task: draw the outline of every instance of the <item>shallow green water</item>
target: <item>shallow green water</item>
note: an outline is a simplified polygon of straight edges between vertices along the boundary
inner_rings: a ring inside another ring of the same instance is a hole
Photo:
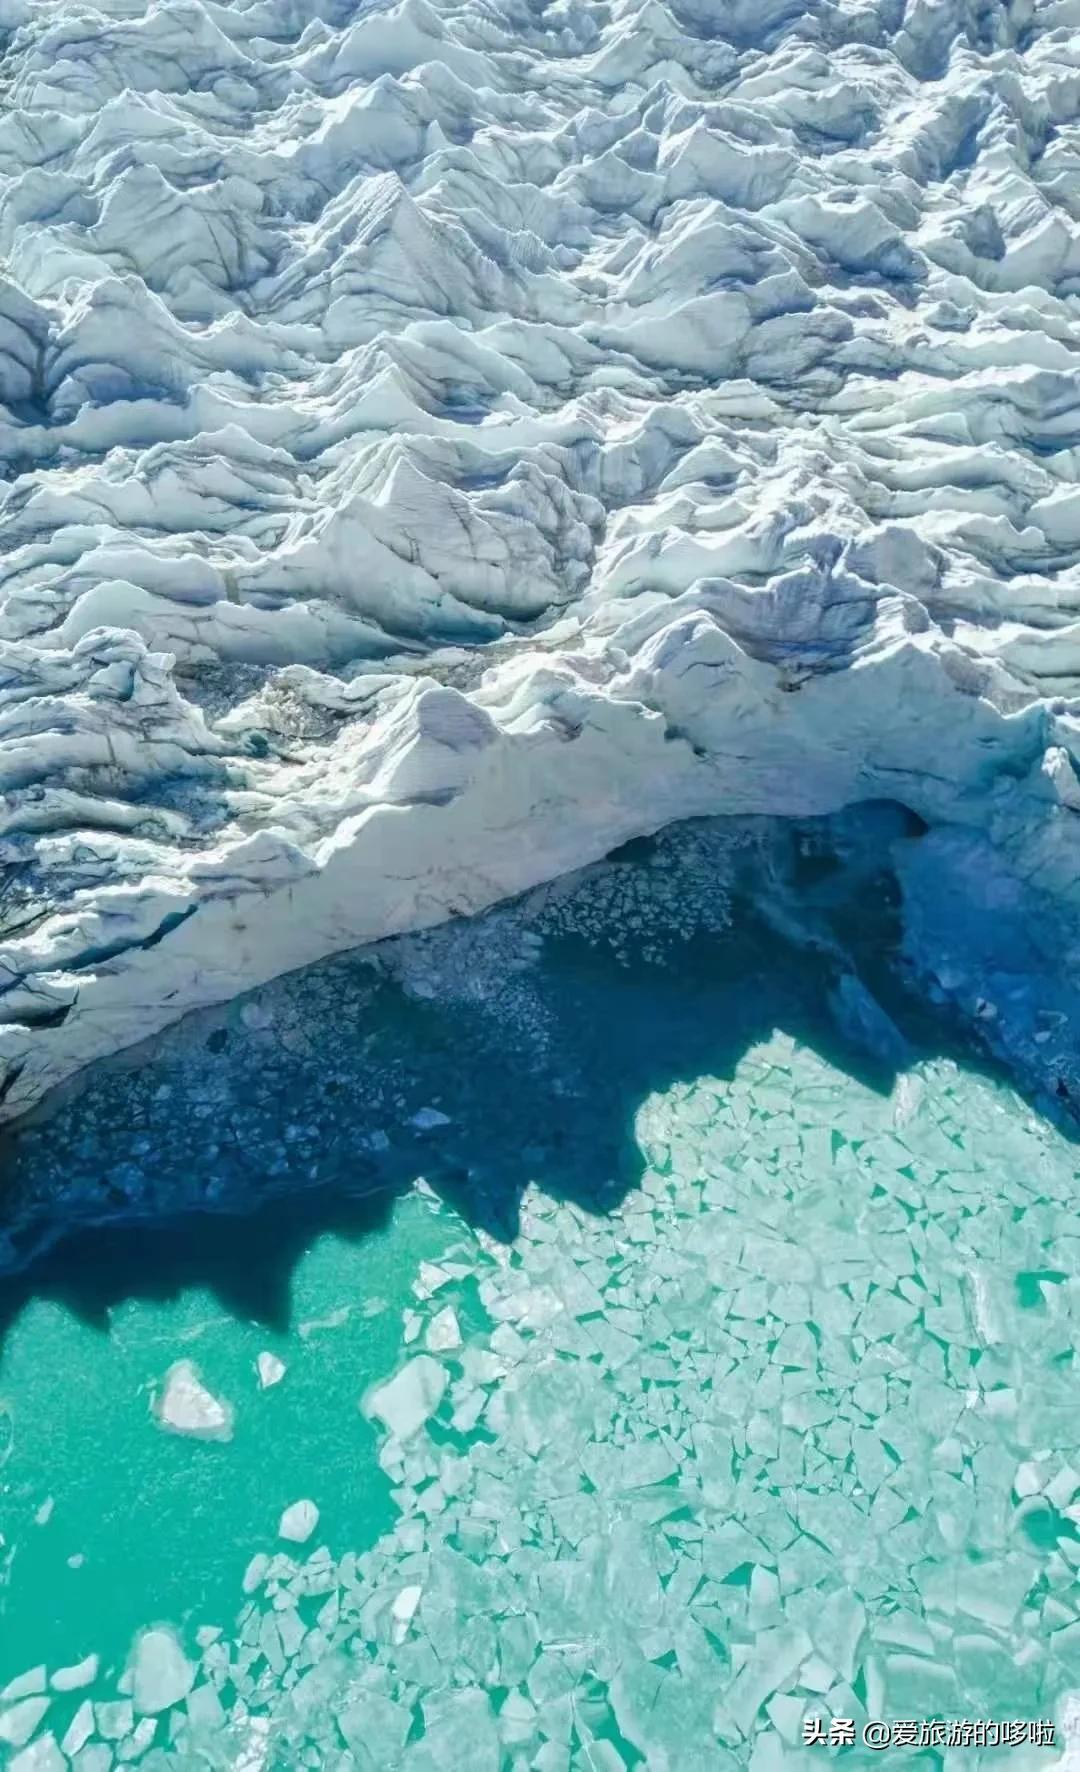
[[[136,1755],[143,1767],[584,1768],[811,1767],[836,1749],[803,1746],[807,1719],[1018,1719],[1054,1722],[1055,1745],[983,1749],[996,1767],[1056,1764],[1075,1723],[1080,1682],[1077,1146],[920,1017],[901,1034],[855,980],[875,977],[887,919],[848,917],[850,951],[833,940],[843,895],[808,897],[807,877],[767,927],[758,887],[784,895],[775,862],[690,835],[487,920],[387,950],[376,972],[352,962],[319,969],[165,1038],[133,1068],[110,1071],[9,1155],[9,1193],[21,1236],[39,1235],[60,1189],[89,1218],[166,1198],[177,1215],[165,1231],[88,1229],[8,1285],[0,1389],[11,1432],[1,1479],[5,1551],[0,1680],[100,1656],[78,1691],[56,1693],[33,1673],[0,1708],[0,1726],[31,1766],[99,1772]],[[228,1439],[165,1432],[153,1410],[177,1361],[193,1362],[208,1395],[233,1410]],[[182,1216],[183,1205],[241,1204],[252,1179],[286,1197],[248,1220]],[[320,1516],[303,1545],[276,1536],[281,1510],[307,1498]],[[973,1763],[979,1749],[906,1747],[918,1765]],[[286,1364],[280,1383],[260,1389],[253,1363],[266,1350]]]
[[[322,1236],[299,1261],[292,1284],[292,1325],[286,1334],[226,1313],[210,1290],[186,1286],[176,1298],[118,1303],[104,1328],[88,1325],[63,1304],[43,1299],[27,1305],[9,1331],[0,1369],[0,1404],[7,1412],[11,1444],[5,1471],[5,1512],[16,1528],[6,1608],[22,1660],[64,1664],[93,1652],[121,1663],[134,1631],[149,1619],[197,1616],[200,1622],[226,1623],[235,1611],[238,1585],[255,1541],[273,1537],[282,1510],[307,1492],[318,1469],[323,1531],[339,1542],[372,1543],[393,1518],[388,1483],[376,1465],[374,1433],[357,1411],[357,1383],[386,1369],[396,1359],[401,1315],[417,1263],[442,1252],[455,1229],[434,1203],[415,1196],[401,1205],[391,1225],[358,1242]],[[184,1358],[196,1363],[208,1388],[237,1411],[228,1446],[159,1431],[151,1409],[169,1367]],[[287,1362],[287,1380],[261,1388],[255,1361],[266,1350]],[[235,1260],[243,1263],[247,1225],[235,1229]],[[156,1237],[142,1233],[144,1259],[154,1263]],[[188,1225],[163,1234],[197,1236]]]

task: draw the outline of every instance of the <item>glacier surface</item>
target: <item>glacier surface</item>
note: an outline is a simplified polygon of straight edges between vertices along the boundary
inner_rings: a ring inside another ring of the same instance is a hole
[[[678,818],[724,813],[820,814],[869,798],[899,800],[946,837],[955,880],[992,878],[1071,914],[1080,899],[1080,575],[1080,3],[1076,0],[670,0],[405,0],[395,6],[331,0],[0,0],[0,865],[0,1115],[14,1116],[83,1064],[206,1004],[333,951],[485,906]]]

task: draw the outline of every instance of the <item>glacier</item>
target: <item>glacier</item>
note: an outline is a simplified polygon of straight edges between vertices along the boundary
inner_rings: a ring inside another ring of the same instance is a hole
[[[899,801],[929,829],[924,861],[910,869],[913,913],[937,951],[961,937],[930,925],[973,895],[974,948],[952,968],[973,1001],[994,959],[977,945],[1005,905],[1060,978],[1080,955],[1080,355],[1080,3],[1076,0],[609,0],[303,0],[0,0],[0,1116],[14,1117],[78,1069],[183,1015],[338,950],[476,911],[678,820],[716,814],[818,816],[867,800]]]

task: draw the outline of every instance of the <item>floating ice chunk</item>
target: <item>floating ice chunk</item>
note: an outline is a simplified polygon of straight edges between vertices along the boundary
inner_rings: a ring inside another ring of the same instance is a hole
[[[123,1761],[135,1760],[141,1757],[153,1740],[157,1727],[157,1717],[147,1716],[138,1723],[130,1736],[123,1743],[120,1751]]]
[[[59,1692],[70,1692],[91,1684],[97,1677],[99,1666],[99,1657],[95,1654],[91,1654],[78,1663],[56,1670],[51,1679],[53,1690]]]
[[[0,1704],[7,1704],[26,1697],[41,1695],[47,1688],[47,1672],[45,1664],[40,1664],[13,1679],[0,1692]]]
[[[748,1729],[760,1706],[777,1691],[782,1689],[810,1652],[812,1645],[806,1633],[797,1628],[785,1626],[778,1629],[759,1633],[749,1658],[737,1676],[725,1699],[726,1707],[741,1728]]]
[[[376,1417],[399,1440],[409,1439],[437,1409],[447,1386],[449,1376],[441,1363],[422,1353],[406,1364],[395,1377],[367,1394],[361,1406],[366,1415]]]
[[[270,1566],[270,1557],[264,1552],[259,1552],[251,1559],[245,1571],[242,1582],[242,1590],[246,1595],[254,1592],[264,1581]]]
[[[22,1699],[0,1713],[0,1741],[12,1747],[21,1747],[31,1738],[50,1707],[50,1698],[41,1696],[33,1696]]]
[[[447,1306],[433,1317],[428,1327],[425,1339],[428,1348],[433,1351],[447,1351],[461,1347],[462,1341],[458,1319],[452,1306]]]
[[[391,1614],[393,1621],[392,1634],[394,1643],[401,1643],[407,1634],[409,1626],[416,1612],[422,1593],[422,1587],[418,1585],[410,1585],[400,1591],[391,1605]]]
[[[113,1756],[111,1750],[101,1742],[85,1747],[72,1763],[73,1772],[109,1772],[113,1764]]]
[[[317,1527],[320,1515],[319,1510],[313,1501],[305,1498],[292,1504],[284,1510],[279,1521],[278,1532],[279,1537],[300,1544],[305,1543],[311,1536]]]
[[[260,1388],[266,1389],[276,1385],[285,1376],[286,1364],[272,1352],[263,1350],[257,1357],[256,1367]]]
[[[225,1713],[215,1687],[210,1684],[204,1684],[193,1689],[187,1697],[186,1706],[188,1717],[193,1727],[202,1730],[215,1730],[223,1726],[225,1719]]]
[[[62,1740],[61,1746],[65,1755],[73,1756],[81,1750],[94,1732],[95,1724],[94,1705],[88,1700],[84,1700],[78,1708]]]
[[[50,1733],[42,1737],[13,1758],[8,1765],[8,1772],[66,1772],[66,1759],[57,1744],[54,1736]]]
[[[367,1692],[337,1716],[338,1726],[347,1745],[356,1756],[358,1765],[364,1767],[384,1767],[396,1764],[411,1726],[412,1718],[409,1709],[376,1692]]]
[[[419,1130],[430,1130],[451,1124],[451,1120],[449,1116],[430,1106],[425,1106],[418,1110],[411,1118],[410,1123]]]
[[[155,1715],[184,1699],[194,1683],[195,1668],[188,1660],[174,1634],[166,1628],[156,1628],[143,1633],[137,1640],[132,1668],[134,1706],[140,1714]]]
[[[98,1733],[107,1740],[121,1740],[131,1733],[134,1725],[133,1705],[127,1699],[114,1702],[99,1703],[96,1707]]]
[[[157,1420],[166,1431],[202,1439],[224,1441],[232,1438],[233,1410],[229,1404],[216,1398],[202,1385],[197,1368],[191,1361],[183,1360],[173,1365],[166,1375],[162,1392],[154,1399],[153,1410]]]
[[[818,1609],[811,1626],[816,1646],[848,1682],[853,1679],[857,1662],[857,1649],[866,1621],[865,1609],[859,1600],[847,1588],[832,1593]]]
[[[49,1496],[35,1512],[34,1519],[35,1524],[42,1526],[47,1525],[52,1516],[55,1505],[54,1498]]]

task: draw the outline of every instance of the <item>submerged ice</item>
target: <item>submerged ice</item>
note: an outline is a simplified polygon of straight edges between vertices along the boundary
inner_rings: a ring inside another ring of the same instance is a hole
[[[1071,913],[1076,902],[1078,457],[1076,173],[1080,92],[1073,0],[1004,6],[743,3],[415,0],[389,5],[192,0],[2,0],[0,146],[0,864],[0,1113],[15,1115],[71,1070],[184,1012],[334,950],[488,904],[680,816],[720,812],[816,813],[875,796],[897,798],[958,841],[957,877],[1026,882]]]

